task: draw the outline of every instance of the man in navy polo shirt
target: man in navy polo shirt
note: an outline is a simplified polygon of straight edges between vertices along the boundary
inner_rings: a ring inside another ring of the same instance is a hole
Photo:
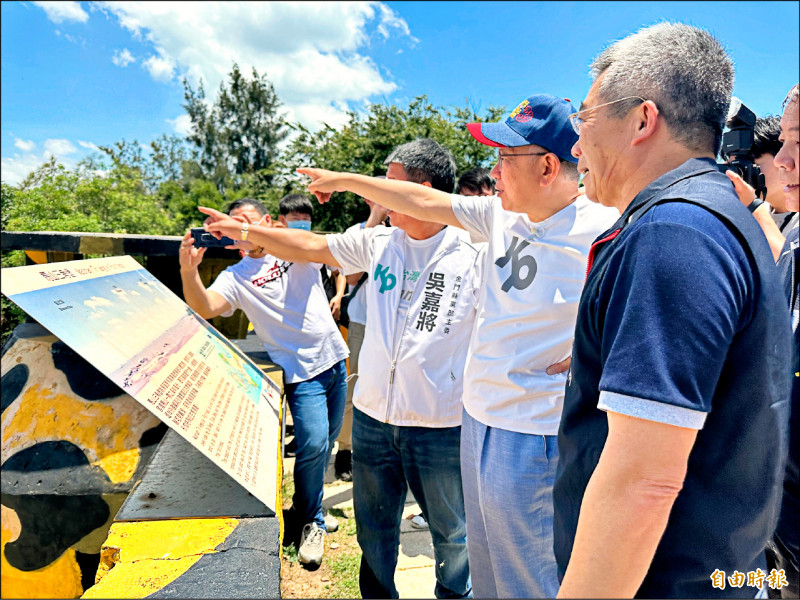
[[[782,430],[788,403],[789,316],[778,275],[764,235],[715,163],[733,83],[733,65],[720,44],[707,32],[682,24],[660,23],[611,45],[593,62],[594,83],[572,122],[580,136],[573,149],[589,197],[621,211],[618,222],[598,238],[590,252],[587,279],[581,298],[558,442],[560,457],[554,490],[554,534],[562,597],[753,597],[777,579],[777,573],[766,573],[763,550],[775,527],[786,448]]]

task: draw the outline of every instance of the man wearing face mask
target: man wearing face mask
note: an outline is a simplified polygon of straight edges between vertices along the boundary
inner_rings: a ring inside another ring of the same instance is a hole
[[[297,445],[294,473],[293,520],[303,527],[297,554],[301,562],[319,565],[322,559],[325,534],[335,523],[323,516],[322,505],[324,476],[333,445],[340,430],[346,395],[346,362],[348,349],[332,317],[319,274],[320,264],[279,260],[259,247],[252,248],[241,261],[222,272],[207,290],[197,272],[206,248],[195,248],[191,233],[187,232],[182,241],[179,255],[184,297],[187,304],[204,318],[209,319],[219,315],[230,316],[237,307],[245,312],[272,360],[284,369],[285,394],[292,414]],[[264,206],[254,198],[234,201],[226,212],[241,222],[243,229],[252,224],[271,226],[271,218]],[[293,210],[284,215],[282,209],[281,220],[291,228]],[[286,539],[296,537],[291,532]]]
[[[310,232],[314,207],[308,197],[302,194],[296,193],[284,196],[279,203],[279,224],[291,229],[302,229]],[[347,280],[335,269],[331,269],[330,274],[327,266],[323,265],[320,269],[322,280],[333,318],[338,324],[341,311],[341,303],[347,288]]]

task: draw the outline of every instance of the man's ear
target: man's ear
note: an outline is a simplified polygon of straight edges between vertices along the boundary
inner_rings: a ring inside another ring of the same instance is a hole
[[[285,216],[283,215],[279,215],[278,220],[282,225],[288,227],[287,220]]]
[[[425,186],[433,188],[432,187],[432,183],[427,181],[423,182],[422,181],[421,185]]]
[[[632,124],[634,130],[630,145],[635,146],[651,138],[656,132],[658,125],[658,109],[653,101],[646,101],[635,109],[635,119]]]
[[[561,167],[558,157],[555,154],[549,153],[542,157],[543,160],[541,161],[542,167],[540,185],[544,187],[551,185],[557,177]]]

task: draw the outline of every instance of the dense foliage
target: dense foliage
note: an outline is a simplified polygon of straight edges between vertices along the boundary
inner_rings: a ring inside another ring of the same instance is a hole
[[[268,78],[254,69],[249,80],[235,64],[213,103],[207,102],[202,83],[196,91],[184,80],[185,108],[192,124],[188,136],[162,135],[145,147],[135,141],[122,140],[107,146],[69,170],[52,158],[14,187],[3,182],[0,192],[0,220],[3,231],[69,231],[177,235],[203,222],[197,206],[221,208],[234,199],[252,196],[262,201],[276,218],[279,199],[289,192],[306,192],[307,179],[294,171],[302,165],[374,175],[386,173],[383,162],[395,146],[422,137],[429,137],[451,149],[455,157],[459,174],[474,166],[488,166],[494,150],[475,141],[466,131],[466,122],[498,120],[505,109],[491,106],[482,116],[472,107],[448,108],[433,106],[424,95],[413,99],[407,107],[373,104],[362,112],[348,112],[349,121],[341,130],[325,125],[315,133],[299,124],[286,122],[280,111],[282,104]],[[335,195],[333,201],[315,209],[314,230],[339,231],[367,217],[368,209],[362,201],[349,193]],[[0,324],[3,341],[19,319],[20,311],[3,297]],[[2,252],[2,267],[24,264],[23,252]]]
[[[490,107],[483,117],[470,108],[443,109],[433,106],[424,95],[414,99],[407,108],[373,104],[367,114],[350,112],[348,125],[339,130],[326,125],[321,131],[314,133],[299,125],[294,126],[297,133],[282,157],[284,180],[295,186],[303,186],[293,170],[301,166],[314,166],[332,170],[354,172],[373,176],[386,173],[384,161],[395,147],[418,138],[431,138],[453,151],[459,174],[475,166],[486,166],[494,155],[494,149],[478,143],[467,131],[466,122],[499,120],[505,109]],[[333,201],[318,208],[314,221],[320,229],[331,231],[341,231],[353,223],[366,219],[368,212],[367,206],[352,193],[334,195]]]

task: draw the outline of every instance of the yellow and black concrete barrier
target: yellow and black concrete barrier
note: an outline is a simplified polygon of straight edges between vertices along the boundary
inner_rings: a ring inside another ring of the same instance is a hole
[[[40,325],[30,322],[17,327],[2,352],[2,475],[0,561],[0,582],[3,598],[76,598],[94,582],[101,549],[116,511],[130,492],[167,428],[159,420]]]
[[[175,432],[169,431],[157,449],[140,481],[118,513],[103,547],[96,585],[83,594],[84,598],[280,598],[281,515],[276,515]],[[253,334],[244,339],[233,341],[283,390],[283,372],[270,360]]]

